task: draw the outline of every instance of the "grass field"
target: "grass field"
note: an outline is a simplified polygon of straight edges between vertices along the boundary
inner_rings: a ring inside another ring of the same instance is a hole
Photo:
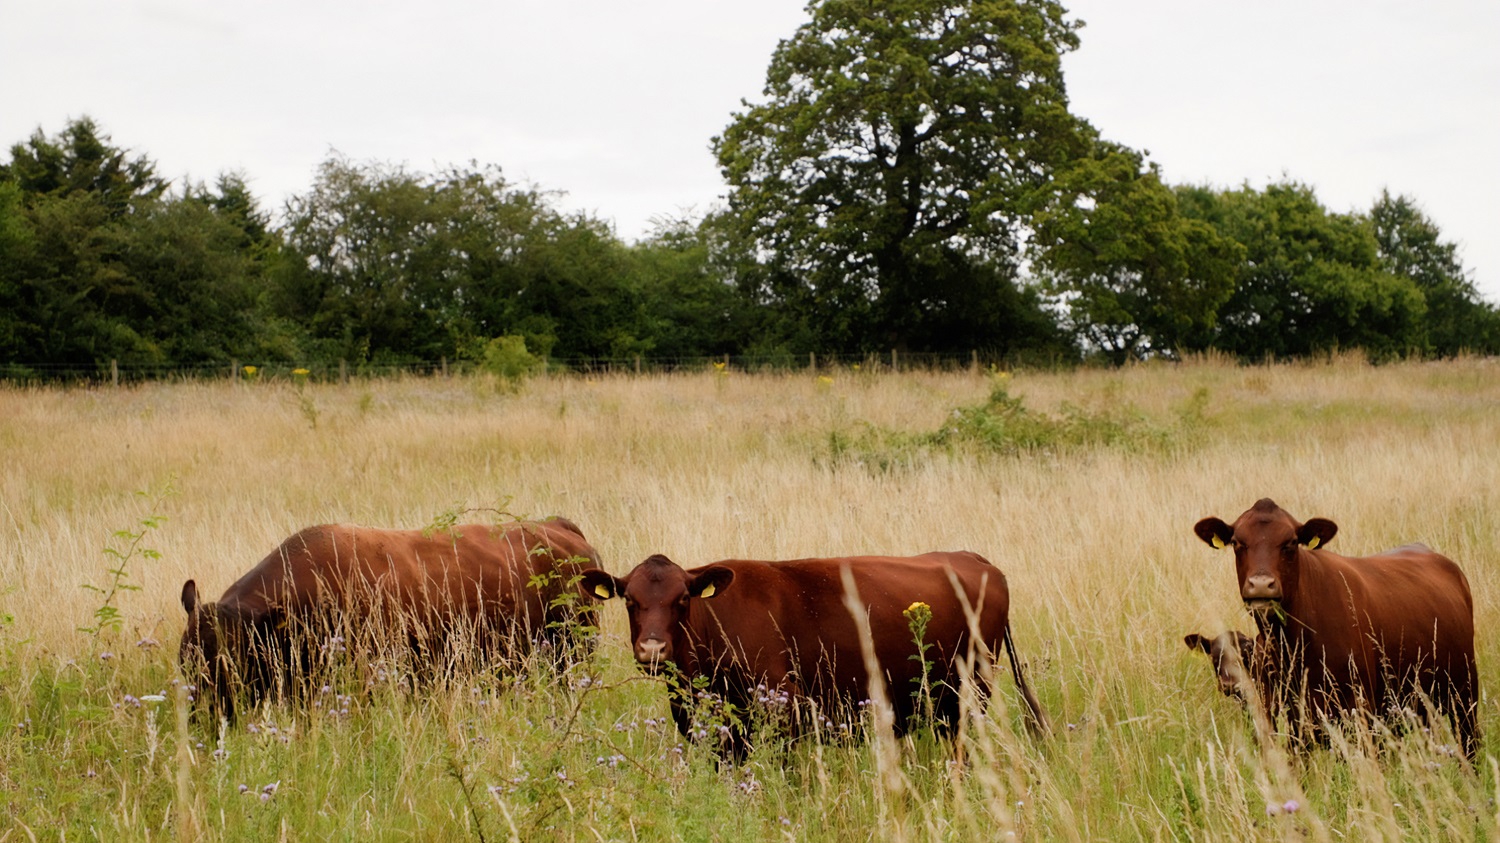
[[[1217,361],[1066,373],[718,373],[534,380],[515,392],[483,379],[419,379],[338,384],[188,383],[90,390],[0,390],[0,839],[721,840],[1472,840],[1498,837],[1493,752],[1500,728],[1493,697],[1500,548],[1500,361],[1476,360],[1371,367],[1352,357],[1311,364],[1243,368]],[[662,686],[638,676],[625,648],[623,608],[607,603],[598,657],[560,682],[530,674],[498,682],[469,676],[410,695],[391,686],[334,688],[316,707],[265,708],[227,729],[186,718],[173,687],[184,579],[212,598],[297,528],[324,521],[416,528],[459,508],[573,518],[617,574],[658,551],[689,567],[726,557],[768,558],[971,549],[993,560],[1009,577],[1016,643],[1058,734],[1044,743],[1026,737],[1007,669],[988,712],[960,740],[764,743],[742,767],[724,766],[671,729]],[[1301,757],[1259,746],[1244,714],[1214,689],[1207,660],[1184,649],[1184,633],[1253,628],[1238,599],[1230,554],[1210,552],[1190,531],[1200,516],[1232,518],[1265,495],[1302,519],[1322,514],[1341,526],[1333,549],[1357,555],[1422,540],[1461,563],[1475,593],[1486,749],[1472,772],[1421,732],[1392,745],[1355,734]],[[120,625],[90,635],[105,604],[118,610]],[[105,596],[122,555],[127,589]]]

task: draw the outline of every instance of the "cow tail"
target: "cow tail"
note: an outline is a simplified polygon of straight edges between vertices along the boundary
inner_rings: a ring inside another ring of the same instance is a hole
[[[1045,738],[1051,735],[1050,723],[1024,676],[1021,663],[1017,655],[1012,635],[1010,624],[1006,623],[1003,634],[1003,641],[1010,663],[1017,688],[1022,697],[1026,707],[1025,725],[1035,738]]]

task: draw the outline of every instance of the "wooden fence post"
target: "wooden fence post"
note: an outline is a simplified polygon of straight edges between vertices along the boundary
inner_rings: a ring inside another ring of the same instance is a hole
[[[634,367],[635,375],[638,376],[641,374],[641,356],[638,354],[634,356]]]
[[[232,382],[238,382],[240,370],[238,359],[231,359],[229,372]]]
[[[348,379],[347,364],[346,360],[341,358],[339,362],[339,378],[341,384],[348,384]]]
[[[111,360],[111,374],[112,386],[118,387],[119,383],[119,372],[117,360],[113,358]]]
[[[896,349],[892,347],[891,352],[891,368],[893,372],[899,371],[898,364],[898,353]]]

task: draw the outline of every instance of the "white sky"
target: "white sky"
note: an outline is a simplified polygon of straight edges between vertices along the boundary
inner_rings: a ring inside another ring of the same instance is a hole
[[[772,49],[805,19],[803,0],[528,0],[405,0],[267,0],[229,4],[207,0],[0,0],[0,145],[24,141],[37,127],[54,136],[70,118],[89,114],[121,146],[154,159],[162,176],[210,181],[222,170],[241,170],[267,209],[310,187],[317,167],[334,149],[357,161],[380,160],[427,171],[449,164],[499,164],[510,179],[566,194],[561,204],[609,219],[627,241],[645,234],[653,217],[707,211],[724,189],[708,147],[743,98],[758,99]],[[1238,0],[1073,0],[1071,12],[1086,21],[1082,48],[1064,66],[1074,109],[1112,139],[1149,151],[1170,182],[1260,186],[1284,176],[1308,183],[1333,211],[1366,210],[1384,188],[1411,195],[1438,224],[1490,299],[1500,301],[1500,6],[1495,0]]]

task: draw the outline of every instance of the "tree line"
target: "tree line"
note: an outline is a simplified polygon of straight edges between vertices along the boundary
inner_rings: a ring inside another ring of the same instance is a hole
[[[1411,197],[1382,193],[1366,211],[1332,212],[1307,185],[1288,180],[1260,188],[1167,184],[1145,154],[1113,142],[1069,109],[1060,58],[1077,46],[1080,23],[1046,0],[904,0],[880,5],[821,0],[808,6],[809,18],[771,57],[762,101],[744,104],[710,145],[726,182],[725,202],[700,219],[662,217],[643,239],[626,244],[598,217],[561,210],[557,193],[507,180],[499,166],[472,162],[432,172],[332,155],[319,166],[311,187],[272,213],[260,205],[243,174],[224,173],[212,184],[170,183],[147,155],[121,148],[87,116],[15,143],[0,170],[0,367],[10,377],[126,366],[166,368],[246,362],[387,364],[482,359],[499,338],[556,361],[584,358],[855,355],[893,350],[1025,360],[1118,362],[1213,350],[1251,361],[1361,349],[1376,359],[1500,352],[1500,312],[1481,297],[1451,243]]]

